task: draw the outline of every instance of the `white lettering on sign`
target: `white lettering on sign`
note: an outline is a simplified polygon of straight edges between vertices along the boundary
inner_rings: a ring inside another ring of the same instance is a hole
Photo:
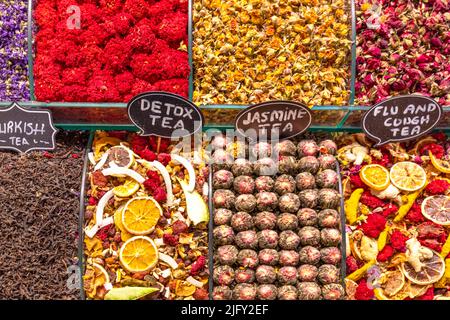
[[[243,120],[243,125],[249,125],[253,123],[257,124],[259,129],[263,131],[270,127],[279,128],[281,133],[291,132],[294,130],[294,126],[292,122],[295,122],[296,120],[304,118],[307,114],[307,112],[301,109],[287,109],[285,110],[279,110],[259,112],[255,110],[255,112],[248,112],[246,116]]]

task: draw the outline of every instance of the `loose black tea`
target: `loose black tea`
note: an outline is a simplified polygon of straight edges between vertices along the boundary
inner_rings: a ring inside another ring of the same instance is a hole
[[[55,152],[31,152],[25,155],[7,151],[0,153],[0,229],[2,236],[0,242],[0,299],[78,299],[80,295],[79,289],[68,283],[71,270],[76,272],[78,248],[79,195],[85,148],[87,138],[86,134],[61,132],[57,135]]]

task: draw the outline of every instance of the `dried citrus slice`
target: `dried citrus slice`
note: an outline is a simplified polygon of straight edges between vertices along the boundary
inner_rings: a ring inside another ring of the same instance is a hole
[[[140,187],[139,183],[134,180],[130,179],[129,178],[123,185],[113,188],[113,194],[117,196],[123,198],[129,197],[131,196],[138,191]]]
[[[445,263],[438,253],[432,250],[433,256],[429,259],[425,259],[421,262],[422,266],[420,271],[416,272],[412,265],[408,261],[401,264],[402,271],[406,278],[410,280],[413,283],[419,285],[428,285],[436,282],[444,275],[445,269]]]
[[[450,173],[450,162],[441,160],[442,159],[438,159],[430,152],[429,151],[429,155],[432,165],[439,171],[445,173]]]
[[[402,289],[405,284],[405,277],[401,269],[399,268],[395,268],[397,269],[391,271],[387,271],[381,274],[380,281],[380,285],[384,295],[391,296],[393,296],[397,294]]]
[[[348,301],[349,300],[355,300],[355,295],[358,284],[354,281],[349,279],[345,279],[346,293]]]
[[[114,221],[116,228],[120,230],[121,234],[121,238],[124,242],[133,237],[133,235],[127,231],[124,227],[122,223],[122,214],[124,207],[125,206],[121,206],[115,211],[114,216]]]
[[[100,265],[96,263],[92,263],[90,266],[94,269],[95,273],[96,282],[98,281],[103,283],[101,284],[109,283],[110,281],[109,275],[108,274],[106,270]]]
[[[160,206],[154,198],[150,197],[137,197],[129,200],[126,205],[122,213],[122,223],[124,228],[130,233],[136,235],[145,235],[151,233],[158,222],[162,214],[162,210]]]
[[[359,174],[362,181],[368,186],[372,189],[377,190],[383,190],[388,187],[390,183],[389,178],[389,174],[388,170],[384,167],[380,165],[376,164],[370,164],[362,167]]]
[[[106,161],[106,163],[110,165],[108,166],[113,166],[124,167],[128,168],[133,164],[134,160],[134,156],[130,149],[127,148],[123,146],[114,146],[108,150],[108,157]]]
[[[158,260],[158,251],[156,246],[153,241],[149,238],[145,236],[135,236],[124,243],[119,252],[119,258],[121,263],[124,268],[130,272],[143,272],[147,271],[151,269],[157,264]]]
[[[446,226],[450,225],[450,196],[442,195],[438,195],[436,196],[430,196],[424,199],[421,206],[421,210],[423,215],[428,219],[432,221],[437,224]]]
[[[430,285],[419,285],[412,283],[408,282],[409,286],[409,296],[411,299],[424,295],[426,292],[430,287]]]
[[[87,295],[91,299],[95,298],[97,292],[97,288],[98,288],[110,282],[109,276],[106,270],[100,265],[96,263],[88,263],[86,266],[86,271],[83,277],[84,283],[84,288]]]
[[[393,185],[400,189],[400,190],[412,192],[421,189],[425,185],[426,181],[426,175],[425,171],[422,167],[415,163],[407,161],[402,161],[404,162],[399,162],[393,165],[390,171],[390,179]]]

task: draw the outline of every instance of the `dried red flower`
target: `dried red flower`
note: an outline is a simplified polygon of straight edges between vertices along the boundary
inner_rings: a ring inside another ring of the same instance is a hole
[[[429,152],[431,152],[436,158],[441,159],[445,153],[445,151],[443,147],[441,145],[433,143],[430,143],[421,148],[420,153],[422,155],[428,155]]]
[[[427,185],[425,189],[426,192],[431,195],[435,195],[444,194],[450,187],[450,182],[449,184],[446,180],[442,180],[436,179],[438,180],[434,180]]]
[[[425,217],[423,215],[421,211],[421,206],[416,201],[408,212],[405,218],[408,221],[415,224],[420,223],[425,221]]]
[[[351,175],[350,176],[350,181],[355,188],[365,188],[367,187],[365,183],[363,182],[358,174],[353,174]]]
[[[367,285],[367,281],[364,279],[363,279],[359,281],[358,286],[356,289],[355,295],[355,299],[358,300],[370,300],[374,298],[374,291],[373,289],[369,289]]]
[[[410,239],[401,232],[397,230],[396,230],[390,235],[390,239],[389,241],[393,249],[394,249],[400,252],[406,252],[406,241]]]
[[[379,234],[384,230],[386,223],[386,218],[382,215],[378,213],[373,213],[368,216],[368,217],[366,222],[362,223],[359,227],[364,233],[366,235],[373,238],[378,238]]]
[[[360,202],[365,205],[372,209],[379,207],[383,207],[385,205],[384,201],[383,201],[376,197],[371,194],[370,191],[364,191],[364,192],[361,197]]]
[[[388,245],[387,245],[378,253],[377,257],[377,261],[381,262],[385,262],[389,260],[395,252],[392,246]]]
[[[389,216],[397,213],[399,208],[395,204],[389,203],[383,208],[382,215],[387,218]]]
[[[59,1],[38,1],[34,16],[38,29],[36,36],[36,57],[34,66],[36,98],[40,101],[109,102],[126,102],[134,96],[143,92],[161,90],[175,93],[186,97],[188,93],[188,77],[190,72],[187,52],[178,49],[182,40],[187,44],[188,1],[171,0],[153,1],[140,0],[82,1],[79,5],[81,12],[81,29],[67,29],[67,8],[75,3],[69,0]]]

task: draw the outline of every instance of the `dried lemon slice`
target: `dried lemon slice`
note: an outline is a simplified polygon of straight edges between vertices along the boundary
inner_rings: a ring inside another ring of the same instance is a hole
[[[400,268],[396,268],[395,270],[385,272],[381,275],[380,280],[381,289],[383,290],[383,294],[389,296],[393,296],[397,294],[402,289],[405,284],[405,277],[401,269]]]
[[[421,210],[423,215],[428,219],[432,221],[437,224],[446,226],[450,225],[450,196],[440,195],[435,196],[430,196],[424,199],[421,206]]]
[[[439,171],[445,173],[450,173],[450,163],[446,161],[440,160],[442,159],[438,159],[430,152],[429,151],[429,155],[432,165]]]
[[[445,263],[438,253],[432,250],[429,250],[433,252],[433,256],[429,259],[421,261],[422,266],[420,271],[416,272],[412,265],[408,262],[401,263],[401,266],[403,273],[412,283],[419,285],[428,285],[436,282],[440,280],[444,274],[445,270]]]
[[[111,167],[115,166],[128,168],[133,164],[134,160],[134,156],[131,150],[123,146],[114,146],[108,150],[108,157],[106,161],[107,164]]]
[[[157,264],[158,260],[158,251],[156,246],[153,241],[149,238],[145,236],[136,236],[126,241],[121,248],[119,252],[119,258],[121,263],[124,268],[130,272],[144,272],[153,268]]]
[[[415,163],[407,161],[403,161],[393,165],[390,171],[390,179],[393,185],[399,189],[405,191],[413,192],[423,188],[426,182],[426,172],[422,167]]]
[[[390,183],[388,170],[384,167],[380,165],[376,164],[370,164],[362,167],[360,171],[360,177],[363,182],[372,189],[377,190],[383,190],[388,187]]]
[[[162,214],[162,209],[158,203],[154,198],[150,197],[137,197],[129,200],[126,204],[122,213],[122,224],[125,229],[130,233],[136,235],[145,235],[151,233],[154,229],[160,218]]]
[[[131,196],[138,191],[140,187],[139,183],[134,180],[130,179],[129,178],[123,185],[113,188],[113,194],[117,196],[123,198],[129,197]]]

